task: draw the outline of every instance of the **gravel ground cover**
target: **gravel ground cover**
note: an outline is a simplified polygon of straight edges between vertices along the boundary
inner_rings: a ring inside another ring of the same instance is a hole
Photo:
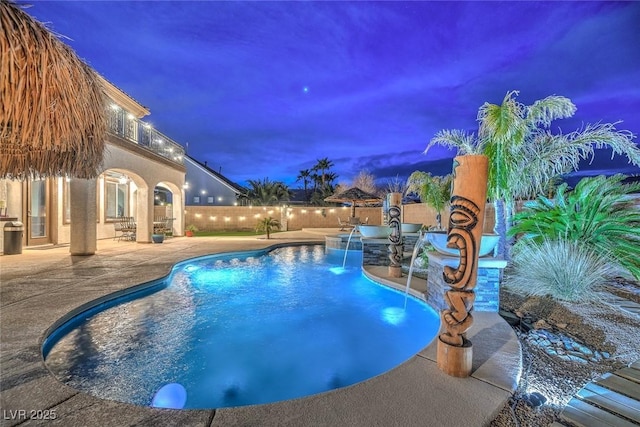
[[[521,344],[523,357],[523,373],[517,390],[490,425],[495,427],[514,426],[522,427],[527,426],[536,427],[547,426],[560,419],[559,415],[565,404],[583,387],[592,380],[607,372],[612,372],[640,359],[640,347],[637,340],[640,335],[640,316],[618,309],[615,296],[640,303],[640,283],[621,278],[614,278],[603,290],[597,303],[561,303],[548,298],[526,297],[514,294],[505,289],[501,290],[500,299],[501,313],[514,328]],[[539,395],[545,396],[546,402],[540,405]]]

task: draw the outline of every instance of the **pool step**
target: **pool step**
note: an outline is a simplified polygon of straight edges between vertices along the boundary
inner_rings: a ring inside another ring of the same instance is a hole
[[[562,422],[553,423],[552,427],[559,427],[564,426],[563,422],[580,427],[600,427],[604,426],[627,427],[635,427],[640,426],[640,361],[637,361],[613,373],[607,373],[589,383],[584,387],[569,401],[560,414]]]

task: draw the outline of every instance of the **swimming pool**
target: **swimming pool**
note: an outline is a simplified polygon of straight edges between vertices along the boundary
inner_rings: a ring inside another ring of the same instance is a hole
[[[404,294],[370,281],[362,274],[360,253],[349,254],[346,269],[341,269],[344,251],[325,251],[324,246],[299,246],[259,252],[225,254],[195,259],[177,264],[169,277],[140,295],[122,297],[74,318],[59,328],[44,341],[43,352],[48,369],[66,384],[98,397],[142,405],[194,408],[217,408],[274,402],[331,390],[365,380],[393,368],[424,348],[438,334],[439,316],[425,303],[410,297],[404,311]],[[158,396],[177,391],[186,392],[186,402],[162,401]]]

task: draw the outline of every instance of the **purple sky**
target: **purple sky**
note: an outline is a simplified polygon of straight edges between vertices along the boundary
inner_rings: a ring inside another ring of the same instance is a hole
[[[71,39],[65,41],[97,71],[152,111],[144,120],[187,148],[190,155],[238,182],[266,177],[293,185],[298,172],[326,156],[333,161],[341,182],[348,182],[364,168],[382,182],[398,175],[403,179],[416,169],[439,174],[450,170],[453,152],[438,148],[423,156],[424,147],[439,129],[477,130],[476,111],[485,102],[500,103],[508,90],[520,90],[519,101],[528,104],[552,94],[569,97],[579,108],[573,119],[554,122],[566,134],[587,123],[624,121],[617,127],[640,134],[640,2],[147,2],[35,1],[27,11],[55,32]],[[584,168],[640,173],[622,158],[612,160],[606,154]]]

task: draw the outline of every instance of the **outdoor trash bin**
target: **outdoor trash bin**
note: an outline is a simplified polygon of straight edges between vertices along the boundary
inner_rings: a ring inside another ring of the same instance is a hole
[[[22,239],[24,230],[24,226],[22,222],[14,221],[10,221],[5,224],[3,230],[4,234],[3,235],[3,251],[4,255],[18,254],[22,254]]]

